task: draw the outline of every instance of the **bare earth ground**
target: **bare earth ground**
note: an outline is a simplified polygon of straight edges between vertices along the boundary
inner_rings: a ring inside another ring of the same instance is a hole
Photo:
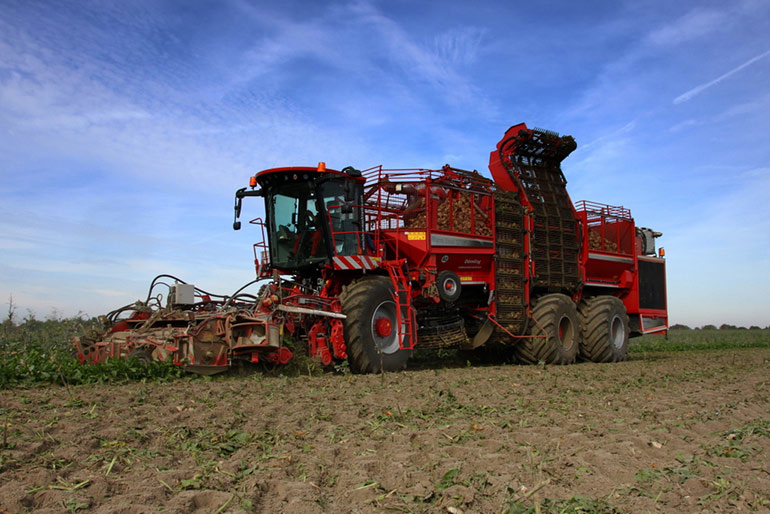
[[[570,505],[583,507],[569,512],[705,512],[770,511],[770,349],[648,354],[625,363],[604,365],[585,363],[564,367],[518,366],[512,365],[422,369],[377,376],[333,375],[291,377],[256,375],[107,386],[54,387],[0,391],[0,408],[5,414],[7,448],[0,450],[0,512],[100,512],[104,513],[189,512],[478,512],[556,511]]]

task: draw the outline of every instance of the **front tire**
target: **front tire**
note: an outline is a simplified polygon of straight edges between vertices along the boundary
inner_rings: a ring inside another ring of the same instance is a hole
[[[594,362],[617,362],[625,360],[628,355],[628,345],[630,329],[628,316],[624,304],[618,298],[611,296],[597,296],[581,302],[579,313],[582,330],[582,339],[580,347],[580,356]]]
[[[402,350],[399,338],[397,307],[393,297],[394,287],[389,278],[371,275],[357,280],[345,287],[340,298],[343,313],[347,316],[344,322],[344,337],[347,348],[348,359],[351,370],[357,373],[374,373],[384,371],[395,371],[404,369],[411,352],[407,350]],[[404,341],[404,346],[409,346],[408,341]]]
[[[153,362],[153,358],[151,354],[147,350],[143,349],[135,349],[128,354],[127,358],[136,360],[138,362],[142,365],[146,366]]]
[[[529,333],[534,337],[530,339],[524,339],[514,346],[515,355],[519,361],[529,364],[535,364],[542,362],[549,364],[570,364],[576,361],[580,340],[580,328],[576,305],[570,298],[562,294],[549,294],[538,299],[532,309]]]

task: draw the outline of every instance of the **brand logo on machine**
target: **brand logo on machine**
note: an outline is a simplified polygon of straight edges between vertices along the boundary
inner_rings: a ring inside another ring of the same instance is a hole
[[[473,264],[477,265],[481,265],[481,260],[477,259],[465,259],[464,263],[462,264],[469,265],[473,265]]]

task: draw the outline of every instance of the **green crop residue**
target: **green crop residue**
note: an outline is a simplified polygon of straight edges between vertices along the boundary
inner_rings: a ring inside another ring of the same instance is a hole
[[[153,362],[148,364],[126,359],[114,359],[98,365],[81,365],[74,356],[72,344],[73,337],[82,335],[94,325],[94,321],[77,318],[38,320],[31,315],[18,325],[6,319],[0,326],[0,389],[38,384],[56,384],[65,386],[92,383],[114,383],[138,380],[166,380],[183,376],[182,368],[169,363]]]

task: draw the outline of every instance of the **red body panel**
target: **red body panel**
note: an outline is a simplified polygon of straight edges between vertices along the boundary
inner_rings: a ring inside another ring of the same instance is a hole
[[[629,210],[621,207],[582,201],[578,203],[578,213],[584,237],[581,256],[581,264],[585,273],[583,294],[607,294],[621,298],[632,321],[632,327],[636,333],[662,332],[666,330],[668,325],[667,306],[665,286],[665,259],[656,256],[642,255],[642,249],[638,241],[636,226]],[[651,266],[658,268],[655,284],[646,286],[640,271],[640,267]],[[664,288],[647,301],[655,306],[645,305],[645,294],[648,294],[653,285]]]

